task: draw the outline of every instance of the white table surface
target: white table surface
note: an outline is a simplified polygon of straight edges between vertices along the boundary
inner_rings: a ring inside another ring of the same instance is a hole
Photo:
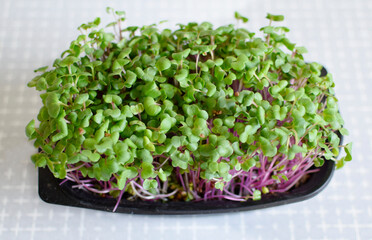
[[[368,97],[372,88],[371,82],[372,78],[372,1],[362,0],[303,1],[253,0],[230,1],[216,0],[205,1],[201,0],[184,1],[168,0],[149,1],[134,0],[130,1],[68,0],[53,1],[49,0],[0,0],[0,211],[0,239],[202,239],[372,239],[372,173],[372,155],[370,151],[372,146],[372,102]],[[24,135],[24,127],[30,119],[35,118],[41,103],[36,90],[26,88],[26,83],[35,76],[33,69],[52,63],[69,44],[78,33],[77,26],[98,16],[102,17],[104,23],[111,19],[106,16],[105,8],[108,4],[118,10],[126,10],[129,25],[142,25],[167,20],[166,27],[173,27],[177,23],[210,21],[216,26],[235,22],[233,15],[235,10],[250,18],[247,28],[255,30],[267,23],[265,17],[267,12],[286,15],[285,25],[291,29],[290,38],[299,45],[306,46],[309,51],[305,56],[308,61],[317,61],[325,65],[334,77],[342,115],[351,134],[345,140],[354,142],[353,160],[336,173],[329,186],[317,196],[304,202],[256,211],[213,215],[171,216],[151,216],[116,214],[48,204],[41,201],[37,193],[37,172],[30,160],[30,155],[36,151]]]

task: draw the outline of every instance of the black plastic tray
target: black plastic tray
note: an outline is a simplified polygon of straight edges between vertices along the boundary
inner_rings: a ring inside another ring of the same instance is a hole
[[[305,200],[313,197],[323,190],[329,182],[335,170],[335,165],[333,161],[326,161],[317,173],[312,173],[310,178],[303,184],[289,192],[263,195],[261,200],[257,201],[249,200],[245,202],[236,202],[225,200],[220,200],[193,202],[165,202],[131,201],[122,199],[116,211],[118,213],[127,213],[157,215],[160,214],[168,215],[221,213],[243,211],[259,209],[293,203]],[[45,169],[39,168],[39,194],[42,200],[48,203],[70,206],[93,209],[112,212],[116,203],[115,199],[106,198],[100,197],[85,191],[71,188],[72,183],[67,182],[60,186],[60,181],[54,177],[46,167]]]

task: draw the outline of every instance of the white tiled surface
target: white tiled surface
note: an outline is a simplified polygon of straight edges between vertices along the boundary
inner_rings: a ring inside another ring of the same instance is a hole
[[[99,1],[87,0],[79,1],[65,0],[61,1],[39,0],[0,0],[0,195],[0,239],[187,239],[372,239],[372,156],[370,152],[372,145],[372,103],[368,96],[372,90],[372,25],[372,1],[365,0],[259,1],[247,0],[235,1],[209,0],[175,1],[170,0],[146,1],[135,0],[127,1]],[[50,64],[69,44],[77,34],[76,27],[82,23],[93,19],[97,16],[103,16],[104,22],[109,19],[104,12],[107,5],[126,11],[129,25],[149,24],[167,19],[166,27],[180,22],[209,20],[216,25],[234,23],[233,14],[236,9],[250,18],[248,29],[256,30],[266,22],[264,18],[267,12],[286,15],[284,24],[291,29],[290,38],[299,45],[305,45],[310,53],[306,55],[308,61],[317,61],[325,65],[334,76],[337,96],[340,100],[341,110],[351,135],[345,140],[354,142],[354,160],[341,170],[337,171],[330,185],[320,194],[311,200],[286,206],[249,212],[201,216],[144,216],[108,213],[46,204],[40,200],[37,194],[37,173],[28,157],[35,151],[24,135],[24,127],[31,118],[35,117],[40,106],[39,98],[35,90],[26,88],[26,83],[34,76],[33,69]]]

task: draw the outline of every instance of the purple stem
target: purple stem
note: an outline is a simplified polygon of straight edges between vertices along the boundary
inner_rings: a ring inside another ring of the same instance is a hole
[[[127,182],[126,182],[124,187],[123,190],[121,190],[116,203],[114,208],[113,211],[114,212],[116,211],[118,207],[124,193],[127,185]]]

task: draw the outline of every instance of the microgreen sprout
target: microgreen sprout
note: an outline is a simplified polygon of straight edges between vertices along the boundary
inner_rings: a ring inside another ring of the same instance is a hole
[[[37,117],[39,126],[32,119],[26,128],[26,135],[40,151],[30,157],[37,167],[48,167],[55,177],[74,182],[74,188],[81,188],[103,196],[110,195],[118,199],[114,211],[123,197],[130,200],[201,201],[220,199],[235,201],[259,200],[265,194],[288,191],[306,175],[316,171],[326,161],[335,161],[338,168],[351,159],[351,143],[341,146],[338,133],[346,135],[334,92],[334,84],[331,74],[321,76],[321,64],[304,62],[305,48],[297,46],[286,37],[287,27],[272,26],[284,16],[268,14],[269,25],[261,28],[265,38],[255,37],[255,33],[230,25],[214,28],[209,22],[182,24],[174,31],[168,29],[158,30],[156,25],[138,27],[124,26],[125,13],[108,8],[115,20],[104,28],[99,28],[100,18],[78,27],[81,34],[60,57],[54,61],[52,69],[45,67],[35,70],[40,73],[27,84],[39,90],[43,105]],[[245,23],[249,19],[236,12],[236,19]],[[341,148],[345,148],[346,156],[336,160]]]

